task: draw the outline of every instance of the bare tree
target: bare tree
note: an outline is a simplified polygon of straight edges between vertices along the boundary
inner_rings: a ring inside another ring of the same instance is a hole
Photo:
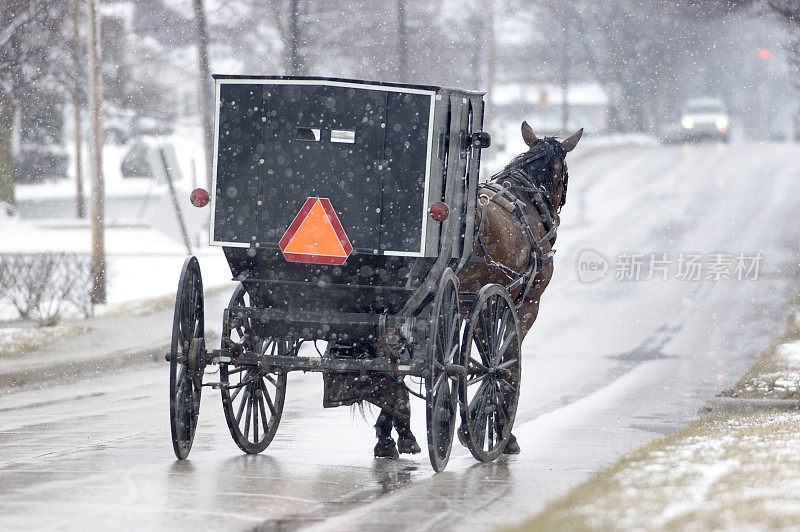
[[[16,97],[21,88],[30,81],[30,69],[24,68],[34,50],[25,46],[26,29],[31,26],[44,11],[44,1],[8,0],[0,3],[0,201],[13,205],[15,201],[14,186],[14,157],[12,141],[17,104]]]
[[[92,206],[91,212],[92,224],[92,264],[91,269],[93,285],[92,290],[92,304],[106,303],[106,274],[104,232],[104,198],[105,192],[102,165],[103,134],[102,127],[101,104],[102,100],[101,91],[102,81],[100,63],[99,25],[96,7],[96,0],[88,0],[89,9],[90,39],[91,91],[92,141],[91,145],[92,159]]]
[[[75,162],[76,186],[76,211],[77,217],[82,219],[86,216],[83,190],[82,131],[81,111],[82,95],[82,81],[85,77],[81,64],[80,52],[82,48],[80,44],[79,19],[79,0],[72,0],[72,25],[73,29],[72,50],[74,77],[72,95],[74,122]]]

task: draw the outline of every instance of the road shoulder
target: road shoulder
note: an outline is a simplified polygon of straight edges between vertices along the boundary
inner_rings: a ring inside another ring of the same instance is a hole
[[[528,531],[562,529],[710,529],[783,528],[796,526],[800,519],[800,312],[789,318],[783,338],[762,352],[756,362],[730,389],[723,392],[701,410],[702,417],[675,434],[646,445],[624,457],[612,467],[599,473],[561,498],[548,505],[540,514],[515,529]]]

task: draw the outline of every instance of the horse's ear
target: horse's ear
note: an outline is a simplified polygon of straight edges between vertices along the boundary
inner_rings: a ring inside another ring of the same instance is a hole
[[[533,147],[538,140],[532,129],[526,121],[523,121],[521,128],[522,136],[524,141],[529,147]]]
[[[578,131],[561,142],[562,146],[566,152],[570,152],[575,148],[583,133],[583,128],[578,130]]]

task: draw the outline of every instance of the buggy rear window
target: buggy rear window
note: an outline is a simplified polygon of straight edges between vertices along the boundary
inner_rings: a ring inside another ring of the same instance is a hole
[[[355,131],[351,130],[331,130],[331,142],[338,143],[355,143]]]
[[[303,127],[298,127],[296,130],[296,140],[313,142],[317,142],[321,140],[321,129],[317,128]]]

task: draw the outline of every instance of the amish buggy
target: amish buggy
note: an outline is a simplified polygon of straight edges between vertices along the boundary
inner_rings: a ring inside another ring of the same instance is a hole
[[[223,410],[233,441],[246,453],[258,453],[270,446],[280,423],[290,371],[322,372],[325,407],[368,401],[379,406],[377,456],[397,456],[390,430],[397,429],[399,452],[420,452],[410,430],[409,393],[425,401],[428,456],[435,472],[445,469],[456,433],[478,461],[492,461],[507,449],[518,405],[521,375],[521,341],[533,321],[541,293],[552,275],[551,249],[566,188],[565,155],[580,139],[580,132],[563,142],[538,138],[522,129],[530,152],[489,184],[478,184],[481,150],[490,145],[490,136],[483,131],[483,93],[438,87],[313,77],[216,76],[216,110],[213,185],[210,196],[200,189],[191,194],[195,206],[211,205],[211,244],[221,246],[237,285],[222,316],[222,340],[218,350],[205,346],[202,277],[196,257],[186,258],[178,285],[170,353],[170,414],[173,449],[179,460],[187,458],[193,443],[203,387],[221,390]],[[300,346],[324,340],[327,348],[311,357],[300,353]],[[217,381],[206,381],[205,368],[218,364]]]

